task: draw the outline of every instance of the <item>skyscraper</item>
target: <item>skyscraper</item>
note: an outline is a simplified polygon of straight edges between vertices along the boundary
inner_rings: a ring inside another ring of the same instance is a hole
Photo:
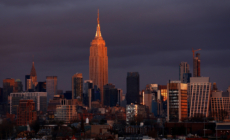
[[[83,88],[83,78],[82,73],[77,73],[73,75],[72,78],[72,99],[77,99],[78,97],[81,101],[82,100]]]
[[[47,76],[46,79],[46,86],[47,98],[47,102],[51,99],[53,99],[54,95],[58,94],[57,93],[57,76]]]
[[[139,73],[137,72],[128,72],[127,74],[126,83],[126,87],[127,91],[126,96],[127,104],[135,103],[136,104],[140,104],[139,91]]]
[[[32,80],[33,88],[35,88],[37,84],[37,77],[35,68],[34,63],[35,62],[33,62],[30,75],[30,79]]]
[[[189,72],[189,66],[187,62],[181,62],[179,66],[179,80],[183,83],[187,82],[188,80],[188,78],[187,78],[190,73]]]
[[[89,61],[89,79],[93,81],[94,85],[96,85],[100,88],[101,94],[101,102],[103,105],[104,101],[103,86],[107,84],[108,82],[108,64],[107,47],[105,46],[105,42],[102,37],[101,34],[99,20],[99,11],[97,20],[98,24],[97,25],[97,29],[95,37],[92,41],[91,43]]]
[[[104,86],[104,90],[103,88],[104,92],[104,100],[105,98],[104,103],[104,105],[109,106],[111,107],[116,106],[117,103],[119,102],[118,97],[119,97],[118,93],[118,89],[114,87],[116,86],[112,84],[107,84],[105,85]]]
[[[201,76],[200,73],[200,54],[198,53],[197,52],[196,57],[193,58],[193,77],[200,77]]]

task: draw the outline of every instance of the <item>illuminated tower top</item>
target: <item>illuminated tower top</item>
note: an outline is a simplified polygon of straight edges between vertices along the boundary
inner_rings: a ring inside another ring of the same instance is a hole
[[[97,28],[95,36],[95,39],[102,39],[102,37],[100,29],[99,16],[99,8],[98,11],[98,16],[97,21],[98,25],[97,23]]]

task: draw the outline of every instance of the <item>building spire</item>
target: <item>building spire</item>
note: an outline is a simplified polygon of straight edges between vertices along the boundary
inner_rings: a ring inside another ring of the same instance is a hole
[[[36,74],[35,65],[34,67],[34,62],[33,60],[31,71],[30,76],[37,76]]]
[[[95,38],[102,38],[100,29],[99,16],[99,8],[98,11],[98,16],[97,21],[98,25],[97,23],[97,28]]]

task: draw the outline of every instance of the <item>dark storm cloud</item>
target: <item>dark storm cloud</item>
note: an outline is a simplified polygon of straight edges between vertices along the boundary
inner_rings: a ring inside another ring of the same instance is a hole
[[[224,1],[155,1],[102,1],[48,0],[33,1],[29,0],[1,0],[0,5],[0,62],[2,66],[0,76],[1,79],[8,77],[24,79],[24,75],[29,73],[33,54],[35,57],[35,66],[40,80],[44,80],[46,75],[55,75],[59,76],[59,89],[70,89],[69,79],[75,72],[83,72],[84,79],[88,79],[88,63],[90,43],[94,37],[96,28],[97,9],[100,8],[100,19],[102,35],[106,42],[108,48],[109,66],[109,80],[118,86],[125,90],[125,77],[127,71],[139,71],[142,78],[141,81],[142,87],[146,84],[151,82],[150,73],[154,73],[152,77],[155,83],[165,81],[171,78],[177,79],[178,66],[181,61],[189,62],[192,72],[192,48],[196,49],[201,48],[201,57],[202,73],[206,76],[214,77],[216,73],[216,67],[220,71],[228,69],[230,38],[230,1]],[[221,88],[227,87],[230,83],[215,80],[220,82]],[[220,73],[218,77],[224,77],[228,73]],[[162,75],[163,71],[171,74]],[[215,71],[211,69],[215,67]],[[15,70],[16,65],[18,70]],[[211,74],[205,75],[205,73]],[[115,75],[120,75],[121,77]]]

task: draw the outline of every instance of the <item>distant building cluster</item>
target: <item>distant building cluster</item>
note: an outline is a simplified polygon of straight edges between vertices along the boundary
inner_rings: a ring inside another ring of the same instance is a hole
[[[144,136],[148,134],[154,137],[158,136],[158,130],[164,130],[159,132],[163,135],[166,127],[168,134],[180,133],[172,130],[172,123],[181,123],[199,119],[203,122],[208,119],[218,122],[230,122],[230,87],[225,91],[218,91],[216,83],[211,83],[210,78],[201,76],[201,62],[199,53],[195,54],[197,50],[193,50],[193,73],[191,73],[187,62],[181,62],[179,65],[179,79],[166,81],[165,84],[151,83],[146,84],[145,89],[140,89],[140,74],[137,72],[127,72],[126,83],[126,93],[123,93],[123,90],[108,82],[108,63],[107,48],[101,34],[98,14],[98,23],[95,38],[91,41],[89,61],[89,79],[85,81],[82,73],[75,73],[70,79],[71,91],[58,90],[58,76],[48,76],[42,81],[38,82],[34,63],[33,61],[30,74],[25,76],[25,80],[24,91],[22,81],[17,79],[8,78],[3,80],[3,86],[0,90],[0,112],[1,118],[6,119],[15,120],[17,126],[28,126],[37,121],[46,123],[41,128],[38,134],[49,133],[44,135],[53,135],[66,134],[70,131],[74,134],[73,138],[78,135],[86,135],[90,129],[90,137],[98,137],[102,139],[109,139],[114,138],[114,134],[119,132],[126,135],[137,134]],[[195,126],[200,127],[199,124],[188,124],[190,129],[185,130],[193,133]],[[60,134],[58,131],[62,127],[64,128]],[[71,130],[67,127],[67,124],[71,126]],[[57,129],[55,126],[59,126]]]

